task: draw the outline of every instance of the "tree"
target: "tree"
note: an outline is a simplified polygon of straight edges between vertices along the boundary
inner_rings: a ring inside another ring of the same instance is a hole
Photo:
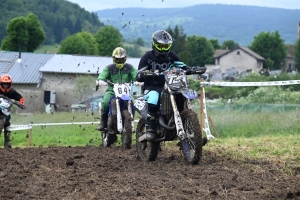
[[[38,48],[44,41],[46,37],[42,26],[37,16],[31,13],[24,17],[17,17],[12,19],[9,23],[6,30],[8,35],[2,41],[1,49],[11,51],[18,51],[21,47],[23,51],[28,52],[32,52]]]
[[[209,39],[209,40],[213,46],[215,50],[220,49],[221,49],[221,45],[219,43],[218,39]]]
[[[284,41],[280,36],[279,32],[277,31],[276,31],[272,33],[270,32],[262,32],[258,34],[258,35],[254,37],[254,41],[250,44],[249,48],[256,53],[265,58],[267,62],[265,62],[265,68],[269,68],[271,70],[281,69],[285,61],[285,58],[287,54],[287,49],[284,43]]]
[[[214,50],[213,46],[205,37],[201,36],[191,36],[187,38],[188,47],[189,47],[192,58],[188,64],[190,65],[205,66],[205,64],[213,64],[214,62],[214,57],[213,59],[214,54]]]
[[[173,51],[178,54],[182,53],[183,52],[187,51],[186,38],[186,34],[184,33],[184,29],[180,26],[176,25],[174,29],[174,30],[169,26],[166,31],[171,35],[173,39],[172,50]]]
[[[133,47],[129,46],[125,48],[126,52],[129,57],[137,57],[135,58],[140,57],[142,56],[142,52],[140,46],[136,44],[135,45],[131,46]]]
[[[139,39],[138,37],[135,41],[134,39],[134,44],[137,44],[139,46],[143,46],[141,47],[145,46],[145,43],[143,39],[139,37]]]
[[[112,26],[103,26],[95,35],[96,41],[98,45],[99,55],[104,56],[111,56],[111,55],[113,51],[116,47],[122,47],[122,36],[118,29]]]
[[[221,49],[223,49],[226,50],[224,49],[232,50],[239,46],[240,45],[233,40],[225,40],[222,44]]]
[[[300,38],[299,38],[296,43],[295,46],[294,54],[295,58],[295,67],[298,71],[299,73],[300,71]]]
[[[88,55],[98,55],[98,48],[97,43],[95,38],[92,34],[87,32],[83,30],[83,31],[76,34],[77,36],[82,37],[87,44],[88,44],[89,48]]]
[[[85,32],[83,29],[83,31],[71,36],[68,36],[61,44],[61,46],[58,52],[60,54],[71,54],[90,55],[96,55],[99,53],[98,52],[97,44],[94,37],[91,33]]]
[[[75,96],[79,99],[79,101],[86,99],[93,94],[94,88],[95,77],[94,79],[92,76],[86,75],[80,75],[76,77],[75,83],[75,87],[74,92]]]

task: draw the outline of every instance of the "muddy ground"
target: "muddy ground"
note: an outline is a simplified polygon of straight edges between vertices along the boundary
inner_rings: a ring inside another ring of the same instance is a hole
[[[195,166],[187,165],[177,149],[170,149],[161,151],[156,162],[147,163],[137,160],[135,147],[125,151],[120,147],[114,147],[109,148],[99,147],[68,147],[0,149],[0,199],[68,199],[72,200],[79,199],[168,199],[172,200],[181,199],[240,199],[300,199],[300,167],[294,169],[292,173],[285,172],[275,163],[262,162],[253,160],[241,161],[233,161],[229,156],[219,155],[215,152],[210,152],[204,149],[201,163]]]

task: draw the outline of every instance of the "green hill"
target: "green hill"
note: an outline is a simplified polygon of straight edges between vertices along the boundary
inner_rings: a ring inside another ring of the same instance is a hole
[[[0,41],[6,36],[6,29],[7,25],[11,19],[16,17],[25,16],[29,13],[33,13],[38,16],[41,23],[46,34],[45,44],[52,44],[59,43],[67,36],[79,32],[83,29],[89,32],[94,33],[101,27],[103,26],[98,17],[95,13],[91,13],[80,7],[78,5],[65,0],[1,0],[0,13]]]
[[[281,36],[287,44],[295,44],[297,37],[297,27],[300,20],[300,9],[296,10],[251,6],[212,4],[203,4],[188,7],[178,8],[165,8],[161,9],[149,8],[123,8],[109,9],[97,11],[100,20],[106,24],[114,26],[119,29],[125,39],[141,37],[148,43],[151,39],[152,33],[159,29],[167,29],[169,25],[173,29],[177,24],[183,27],[187,36],[196,35],[202,35],[209,39],[218,39],[221,44],[225,40],[232,39],[241,45],[246,46],[250,44],[256,35],[263,31],[268,31],[273,32],[278,30]]]

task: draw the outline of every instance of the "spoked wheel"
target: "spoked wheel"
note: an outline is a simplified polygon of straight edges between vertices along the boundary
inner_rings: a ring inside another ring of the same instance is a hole
[[[122,145],[124,149],[131,149],[132,141],[132,124],[131,126],[132,119],[130,114],[128,110],[124,110],[122,113],[123,119],[123,129],[124,127],[122,134]]]
[[[180,142],[181,144],[181,148],[185,157],[185,158],[189,164],[198,164],[201,158],[202,154],[202,133],[196,113],[189,109],[185,109],[181,114],[182,121],[184,129],[186,134],[186,138]]]
[[[105,147],[110,147],[113,143],[117,141],[117,136],[114,134],[110,134],[106,131],[102,131],[101,135],[102,137],[102,145]]]
[[[141,136],[146,133],[146,127],[145,129],[146,121],[146,120],[142,118],[142,119],[139,120],[136,130],[136,146],[138,154],[138,158],[144,161],[155,161],[157,157],[160,147],[160,142],[158,141],[148,142],[147,140],[140,142],[138,141],[140,136]]]

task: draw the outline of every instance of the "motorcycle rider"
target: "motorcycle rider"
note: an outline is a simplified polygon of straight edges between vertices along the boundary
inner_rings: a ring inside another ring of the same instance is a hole
[[[159,101],[160,95],[164,87],[165,81],[164,76],[158,76],[144,77],[142,72],[146,70],[159,70],[159,72],[165,71],[167,69],[172,65],[180,63],[180,67],[185,70],[187,70],[187,75],[190,74],[191,67],[184,64],[176,53],[170,50],[173,42],[172,36],[166,31],[162,30],[158,30],[152,34],[152,49],[144,54],[141,58],[139,63],[137,76],[136,79],[139,82],[144,82],[144,99],[148,101],[148,106],[146,128],[146,137],[148,141],[152,141],[156,139],[157,125],[156,125],[158,109],[159,109]],[[193,69],[202,72],[198,74],[201,74],[205,73],[206,67],[193,67]]]
[[[120,47],[116,47],[112,53],[113,63],[104,68],[102,72],[98,77],[96,81],[96,86],[99,87],[99,85],[106,85],[105,81],[109,80],[113,83],[126,83],[135,81],[136,76],[137,72],[137,69],[130,64],[126,62],[127,58],[127,54],[124,48]],[[113,87],[112,85],[108,85],[108,87],[101,102],[101,104],[100,117],[101,117],[99,126],[98,126],[97,130],[102,131],[107,127],[108,113],[108,104],[110,100],[114,95]]]
[[[10,75],[6,74],[5,74],[0,77],[0,94],[1,94],[11,99],[13,99],[20,102],[20,104],[24,105],[24,100],[23,96],[18,93],[13,87],[12,89],[12,79]],[[10,133],[11,135],[10,126],[10,119],[11,119],[10,115],[5,119],[3,118],[3,114],[0,118],[1,118],[0,123],[4,123],[4,148],[12,148],[10,141]],[[3,130],[0,130],[0,134],[2,131]]]

